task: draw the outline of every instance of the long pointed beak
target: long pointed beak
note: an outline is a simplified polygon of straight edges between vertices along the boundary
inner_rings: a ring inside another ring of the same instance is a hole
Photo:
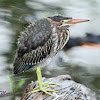
[[[67,23],[70,24],[74,24],[84,22],[88,22],[90,20],[78,19],[72,19]]]

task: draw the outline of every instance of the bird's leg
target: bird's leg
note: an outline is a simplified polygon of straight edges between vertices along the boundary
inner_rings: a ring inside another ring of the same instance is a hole
[[[35,88],[34,89],[32,92],[33,93],[40,91],[41,91],[49,95],[54,96],[53,94],[49,93],[50,92],[58,92],[58,91],[46,89],[50,87],[53,88],[55,88],[51,85],[56,85],[60,86],[58,84],[46,82],[45,83],[42,81],[41,68],[39,67],[37,67],[36,70],[38,80],[39,86],[38,86]]]

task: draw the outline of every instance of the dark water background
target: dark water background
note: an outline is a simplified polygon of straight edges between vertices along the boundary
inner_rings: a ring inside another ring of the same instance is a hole
[[[100,34],[100,26],[99,28],[100,22],[100,1],[98,0],[69,0],[0,0],[0,91],[12,92],[11,91],[11,83],[9,80],[10,75],[13,78],[15,85],[22,79],[26,80],[25,81],[24,85],[20,87],[19,92],[18,90],[15,97],[15,100],[19,100],[19,99],[27,85],[29,83],[33,80],[36,80],[36,72],[31,69],[25,73],[20,74],[15,76],[13,73],[13,61],[15,53],[16,53],[17,45],[16,46],[17,39],[20,35],[20,32],[24,30],[27,25],[35,20],[39,20],[40,19],[48,16],[61,15],[67,16],[75,18],[90,19],[90,22],[86,23],[78,24],[70,28],[70,35],[71,37],[75,37],[79,36],[80,37],[84,37],[86,32],[93,34]],[[100,48],[94,48],[96,49],[91,48],[81,47],[75,47],[65,52],[62,50],[47,67],[42,68],[42,72],[44,77],[52,77],[64,74],[68,74],[72,76],[73,80],[74,80],[85,85],[94,91],[97,95],[98,100],[100,100]],[[0,97],[0,100],[12,100],[12,96],[7,96],[5,97]]]

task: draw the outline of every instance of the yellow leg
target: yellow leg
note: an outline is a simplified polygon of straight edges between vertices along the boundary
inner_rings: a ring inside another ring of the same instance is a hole
[[[34,89],[32,92],[33,93],[40,91],[42,91],[47,94],[53,96],[55,95],[52,94],[48,92],[57,92],[59,91],[51,90],[46,89],[50,87],[53,88],[55,88],[51,85],[56,85],[60,86],[58,84],[52,83],[47,82],[43,83],[42,78],[41,71],[40,67],[37,67],[36,70],[38,80],[39,86],[38,86],[35,88]]]

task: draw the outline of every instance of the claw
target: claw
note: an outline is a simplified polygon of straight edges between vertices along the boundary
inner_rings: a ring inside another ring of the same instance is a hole
[[[30,93],[34,93],[40,91],[41,91],[45,93],[54,97],[56,97],[52,94],[48,92],[54,92],[58,93],[58,91],[52,90],[47,89],[50,88],[55,88],[51,85],[55,85],[60,86],[59,84],[53,83],[48,83],[51,81],[44,83],[42,83],[42,87],[40,89],[39,86],[35,87],[33,91]]]
[[[30,93],[34,94],[33,93],[41,91],[45,93],[54,97],[56,97],[52,94],[48,92],[54,92],[58,93],[58,91],[45,89],[46,88],[42,88],[40,89],[34,90]]]
[[[39,82],[39,86],[35,87],[33,91],[30,93],[33,93],[41,91],[45,93],[54,97],[56,97],[52,94],[48,92],[56,92],[57,93],[59,91],[51,90],[47,89],[49,88],[53,88],[55,87],[51,85],[55,85],[60,86],[60,85],[55,83],[51,83],[50,84],[51,80],[47,82],[43,83],[42,78],[40,67],[37,67],[36,69],[38,81]]]

